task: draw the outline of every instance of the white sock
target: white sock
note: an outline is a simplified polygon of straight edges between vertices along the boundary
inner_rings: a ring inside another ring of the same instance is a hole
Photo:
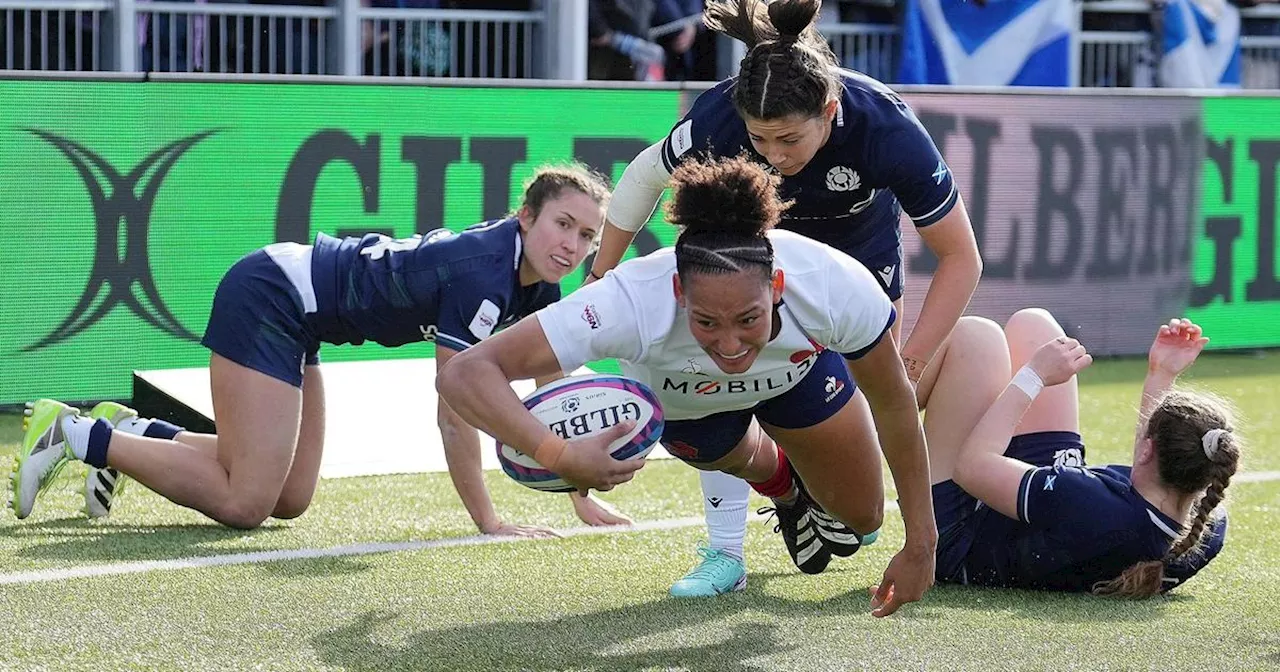
[[[740,559],[744,559],[743,545],[745,536],[749,496],[751,491],[749,484],[738,477],[721,472],[701,471],[700,477],[704,500],[704,508],[711,548],[728,553]]]
[[[147,429],[151,425],[151,420],[137,417],[131,417],[123,420],[115,425],[115,429],[134,435],[140,436],[144,436]]]
[[[63,418],[62,423],[63,434],[75,457],[82,461],[86,459],[88,443],[91,431],[95,423],[94,419],[76,415],[68,415]]]

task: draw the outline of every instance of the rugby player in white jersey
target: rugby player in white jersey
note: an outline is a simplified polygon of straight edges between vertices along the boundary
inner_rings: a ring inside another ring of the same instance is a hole
[[[891,331],[897,312],[867,267],[831,247],[787,231],[772,230],[786,206],[777,196],[778,178],[745,158],[685,161],[675,172],[668,219],[682,230],[675,247],[620,264],[601,279],[453,358],[437,375],[439,394],[464,420],[535,459],[581,489],[608,489],[631,479],[644,462],[613,460],[607,449],[617,430],[570,442],[558,437],[526,410],[508,382],[575,368],[593,359],[618,358],[624,374],[646,383],[657,393],[667,419],[662,442],[667,451],[698,468],[735,474],[775,503],[778,525],[793,561],[806,573],[822,572],[833,554],[849,555],[859,547],[859,536],[879,529],[884,513],[881,449],[894,477],[906,530],[905,546],[891,561],[872,601],[873,615],[884,616],[921,597],[932,583],[937,533],[933,518],[928,461],[914,393]]]

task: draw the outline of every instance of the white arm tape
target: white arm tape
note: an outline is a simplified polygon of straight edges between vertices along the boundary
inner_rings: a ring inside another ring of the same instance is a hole
[[[1017,387],[1025,393],[1031,400],[1035,400],[1044,387],[1044,383],[1038,374],[1028,365],[1023,365],[1011,380],[1011,384]]]
[[[662,140],[639,153],[627,167],[615,187],[607,212],[607,220],[621,229],[631,232],[638,232],[651,217],[671,177],[662,160]]]

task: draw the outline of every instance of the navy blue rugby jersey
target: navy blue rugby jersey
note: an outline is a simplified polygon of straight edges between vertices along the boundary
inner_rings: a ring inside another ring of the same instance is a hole
[[[522,250],[518,218],[482,222],[457,234],[442,228],[424,235],[395,240],[379,234],[339,239],[321,233],[316,236],[312,257],[312,282],[317,298],[317,313],[312,316],[318,336],[323,342],[360,344],[368,340],[388,347],[426,340],[460,351],[519,319],[560,299],[559,285],[541,281],[526,287],[520,286],[518,273]]]
[[[1026,472],[1018,490],[1018,521],[991,511],[983,520],[963,565],[964,583],[1045,590],[1089,591],[1096,582],[1110,580],[1136,562],[1161,559],[1183,530],[1182,525],[1145,500],[1131,485],[1131,466],[1114,465],[1102,467],[1044,466]],[[1219,510],[1206,528],[1200,549],[1184,556],[1167,569],[1163,590],[1174,588],[1204,568],[1224,547],[1227,523],[1226,510]]]
[[[848,70],[838,70],[843,90],[828,140],[809,163],[795,176],[782,176],[781,197],[795,201],[778,226],[828,244],[860,259],[893,251],[900,243],[899,213],[904,209],[918,228],[940,221],[958,202],[958,193],[948,166],[909,106],[891,89],[870,77]],[[745,124],[732,102],[734,79],[726,80],[701,94],[663,142],[662,155],[666,170],[673,171],[685,158],[702,154],[731,158],[745,152],[754,160],[767,167],[769,162],[752,147]]]

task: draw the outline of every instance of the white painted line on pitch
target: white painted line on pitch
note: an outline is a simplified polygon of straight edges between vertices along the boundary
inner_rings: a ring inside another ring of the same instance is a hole
[[[0,574],[0,585],[18,585],[75,579],[199,568],[311,559],[342,557],[504,543],[552,540],[513,536],[475,536],[412,542],[373,542],[326,548],[311,548],[201,556],[163,560],[128,562]],[[706,524],[703,517],[680,518],[638,522],[631,525],[599,527],[586,526],[557,530],[563,537],[570,537],[680,529]],[[896,502],[886,500],[886,511],[898,508]],[[764,520],[766,516],[750,513],[749,520]]]
[[[526,537],[473,535],[474,536],[411,542],[376,542],[326,548],[311,548],[201,556],[163,560],[116,563],[0,574],[0,585],[18,585],[75,579],[188,569],[297,560],[355,556],[467,546],[547,540]],[[702,516],[639,522],[626,526],[596,527],[588,526],[556,530],[564,537],[672,530],[703,525],[706,521]],[[1280,470],[1237,474],[1232,482],[1259,482],[1280,480]],[[886,510],[898,509],[896,501],[886,500]],[[751,514],[749,520],[763,520],[765,516]]]
[[[412,542],[375,542],[325,548],[310,548],[189,557],[176,559],[104,564],[4,574],[0,574],[0,585],[26,584],[61,580],[233,565],[366,555],[443,548],[529,541],[536,540],[528,537],[476,535],[472,536]],[[571,528],[557,531],[566,537],[676,529],[701,525],[706,521],[701,516],[634,523],[629,526]]]

